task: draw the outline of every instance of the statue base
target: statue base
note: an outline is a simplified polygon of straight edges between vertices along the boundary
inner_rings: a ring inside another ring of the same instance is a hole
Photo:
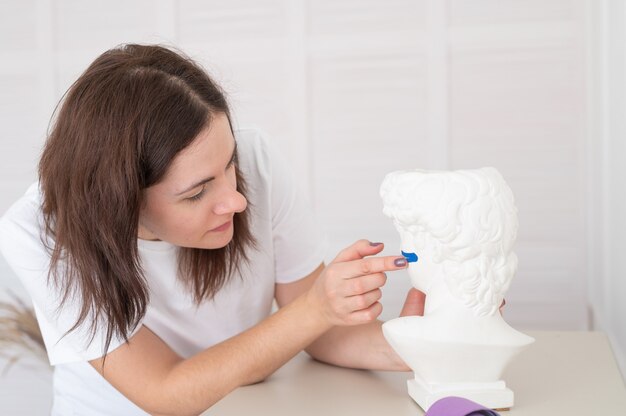
[[[514,395],[513,391],[507,388],[504,381],[499,381],[488,383],[427,383],[417,377],[407,381],[409,396],[426,412],[434,402],[442,398],[451,396],[462,397],[480,404],[487,408],[500,410],[512,408],[514,401]]]

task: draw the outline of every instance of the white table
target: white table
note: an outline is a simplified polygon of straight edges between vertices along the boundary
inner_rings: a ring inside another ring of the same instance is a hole
[[[605,334],[596,332],[529,332],[537,341],[517,358],[506,371],[504,379],[516,395],[516,406],[508,412],[501,412],[502,416],[585,415],[626,415],[626,390]],[[239,388],[208,410],[204,415],[282,415],[297,416],[369,415],[418,416],[424,413],[409,397],[406,390],[406,381],[412,373],[365,371],[338,368],[311,360],[305,353],[301,353],[280,369],[263,383]]]

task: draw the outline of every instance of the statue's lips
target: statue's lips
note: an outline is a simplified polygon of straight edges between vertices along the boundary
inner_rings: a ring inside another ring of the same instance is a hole
[[[406,253],[408,252],[401,251],[402,255],[406,258],[407,262],[410,263],[417,262],[418,260],[418,258],[417,254],[413,253]]]

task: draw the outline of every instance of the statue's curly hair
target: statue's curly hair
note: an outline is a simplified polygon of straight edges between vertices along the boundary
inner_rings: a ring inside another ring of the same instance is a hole
[[[457,297],[478,316],[493,315],[497,310],[517,268],[517,257],[512,248],[517,236],[518,224],[517,212],[512,192],[499,172],[494,167],[481,169],[438,172],[431,172],[414,170],[392,172],[385,177],[380,191],[384,204],[384,214],[392,218],[397,229],[412,234],[416,247],[431,247],[434,254],[432,261],[441,264],[445,275],[444,279],[450,292]]]

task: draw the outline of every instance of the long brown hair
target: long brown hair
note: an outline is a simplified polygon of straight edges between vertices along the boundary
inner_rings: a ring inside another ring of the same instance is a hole
[[[68,90],[56,115],[39,163],[39,173],[46,235],[53,236],[49,277],[61,291],[61,306],[71,297],[77,297],[82,303],[76,323],[68,332],[75,330],[88,319],[92,336],[100,324],[106,327],[104,355],[108,349],[112,338],[115,334],[126,340],[145,314],[149,298],[149,288],[140,263],[137,242],[139,216],[143,190],[161,181],[173,159],[210,123],[215,114],[225,113],[230,121],[230,113],[224,93],[199,65],[180,53],[163,47],[129,44],[112,49],[99,56]],[[247,258],[245,248],[255,245],[249,226],[249,214],[247,210],[234,216],[234,238],[225,248],[212,250],[179,247],[178,254],[179,276],[193,293],[196,302],[211,298]],[[237,189],[245,195],[245,183],[236,165]]]

